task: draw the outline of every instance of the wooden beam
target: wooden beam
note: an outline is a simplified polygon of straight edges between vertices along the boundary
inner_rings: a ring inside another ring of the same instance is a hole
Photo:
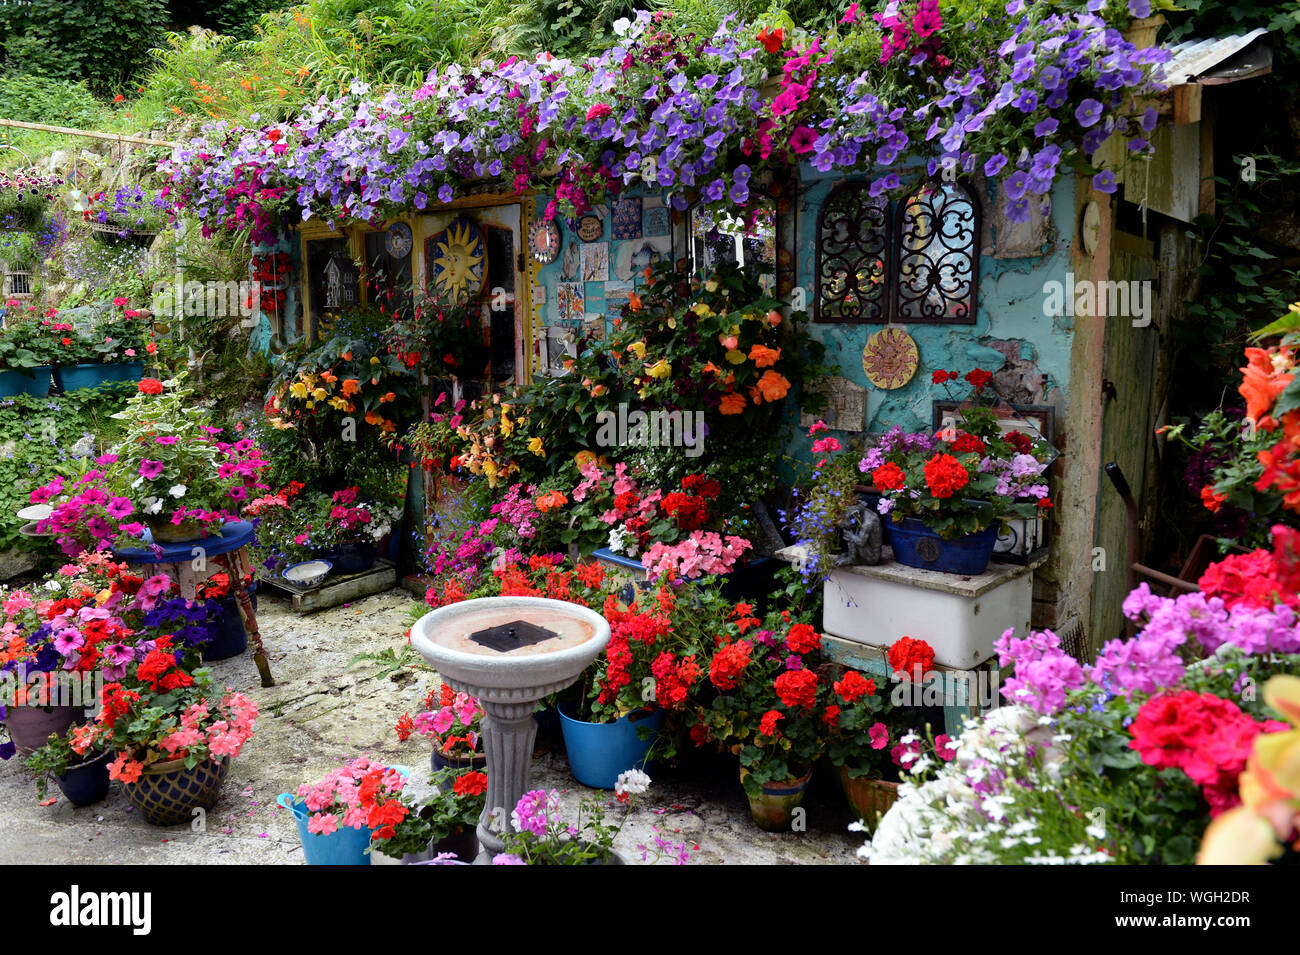
[[[1173,117],[1176,125],[1187,125],[1200,121],[1202,110],[1202,89],[1198,82],[1176,86],[1173,91]]]
[[[1200,187],[1198,199],[1198,213],[1206,215],[1214,216],[1216,204],[1216,191],[1214,159],[1215,145],[1215,119],[1214,98],[1203,108],[1200,126]]]
[[[91,138],[134,144],[173,147],[186,145],[178,142],[90,130],[84,130],[66,127],[4,119],[0,119],[0,126]]]

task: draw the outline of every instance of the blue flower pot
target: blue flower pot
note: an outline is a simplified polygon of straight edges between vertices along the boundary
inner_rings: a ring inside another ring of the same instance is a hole
[[[67,773],[55,778],[60,789],[74,806],[81,807],[92,805],[104,799],[108,792],[110,784],[108,765],[116,757],[113,752],[107,751],[86,762],[70,767]]]
[[[903,565],[921,569],[972,576],[984,573],[992,556],[997,539],[998,528],[995,524],[978,533],[965,535],[950,539],[944,539],[928,528],[918,519],[908,517],[900,524],[893,524],[891,531],[891,545],[895,560]]]
[[[308,823],[311,813],[307,810],[305,802],[291,793],[278,794],[276,803],[291,812],[295,821],[307,864],[343,866],[370,865],[371,860],[367,850],[370,846],[373,830],[369,828],[354,829],[340,826],[333,834],[322,835],[309,832]],[[394,765],[390,768],[397,770],[409,779],[410,769],[403,766]]]
[[[202,650],[202,658],[204,662],[218,661],[234,657],[242,653],[247,648],[248,638],[235,596],[228,596],[218,600],[222,613],[216,622],[212,639]]]
[[[371,840],[372,830],[368,828],[355,829],[343,827],[328,835],[315,834],[308,831],[309,813],[303,801],[288,793],[282,793],[277,798],[277,804],[291,811],[295,820],[307,865],[356,866],[367,866],[371,864],[367,851]]]
[[[377,557],[377,546],[370,542],[355,542],[341,545],[336,549],[320,552],[317,556],[321,559],[329,562],[332,566],[331,572],[336,575],[359,573],[371,569]]]
[[[28,370],[33,374],[29,375],[21,371],[15,370],[0,371],[0,398],[22,395],[29,395],[40,397],[47,395],[50,389],[52,368],[48,366],[39,366]]]
[[[54,368],[54,382],[65,392],[96,387],[107,382],[124,381],[137,381],[142,378],[144,367],[142,362],[126,362],[128,363],[88,364]]]
[[[572,774],[582,784],[595,789],[613,789],[619,775],[630,769],[645,770],[649,750],[664,719],[664,709],[641,710],[623,717],[612,723],[591,723],[575,719],[570,704],[562,704],[559,709],[562,730]],[[651,731],[647,739],[641,739],[638,729],[647,725]]]

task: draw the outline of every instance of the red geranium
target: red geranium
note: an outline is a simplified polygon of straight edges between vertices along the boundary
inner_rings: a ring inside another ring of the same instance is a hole
[[[164,387],[160,380],[152,378],[143,378],[137,385],[138,392],[148,395],[157,395],[161,393]]]
[[[821,637],[811,625],[800,623],[791,627],[786,639],[787,646],[796,654],[805,655],[821,649]]]
[[[895,675],[902,674],[901,679],[912,680],[918,668],[922,678],[933,669],[934,650],[926,641],[904,636],[889,647],[887,659]]]
[[[745,640],[738,640],[720,648],[714,656],[710,664],[710,680],[719,690],[728,691],[734,689],[738,684],[738,678],[751,659],[752,644]]]
[[[976,368],[969,372],[965,377],[966,381],[972,385],[976,391],[982,390],[987,385],[991,382],[993,377],[991,373],[983,369]]]
[[[896,464],[891,462],[883,465],[872,472],[872,480],[877,489],[881,491],[889,491],[901,489],[905,483],[905,472]]]
[[[952,444],[952,448],[955,453],[968,453],[972,452],[983,453],[986,449],[986,445],[981,439],[974,435],[965,432],[961,432]]]
[[[768,710],[760,720],[759,731],[760,736],[775,737],[778,731],[776,727],[777,721],[784,719],[784,714],[776,710]]]
[[[847,703],[855,703],[865,695],[870,695],[876,693],[876,687],[874,680],[862,677],[857,671],[850,670],[845,673],[841,679],[833,684],[835,692]]]
[[[970,482],[970,475],[957,459],[945,452],[934,456],[924,465],[924,472],[927,485],[934,498],[950,498],[957,491],[965,487]]]
[[[453,792],[459,796],[476,796],[481,795],[487,791],[488,781],[486,774],[478,771],[471,771],[458,776],[453,784]]]
[[[776,678],[773,685],[782,703],[788,707],[810,708],[815,704],[818,680],[815,674],[809,670],[802,669],[784,672]]]

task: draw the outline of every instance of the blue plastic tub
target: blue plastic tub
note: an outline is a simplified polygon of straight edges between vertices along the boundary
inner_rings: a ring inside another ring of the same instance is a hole
[[[30,369],[32,373],[30,376],[18,370],[8,370],[0,371],[0,398],[22,395],[30,395],[43,398],[50,390],[52,368],[48,366],[40,366]]]
[[[570,704],[562,704],[559,709],[562,731],[572,773],[577,780],[588,787],[599,789],[613,789],[619,775],[630,769],[644,770],[647,764],[647,755],[664,718],[664,711],[660,708],[638,711],[611,723],[590,723],[575,719]],[[648,739],[641,739],[638,731],[641,726],[650,726],[651,732]]]
[[[277,803],[292,812],[297,827],[307,865],[358,866],[370,865],[370,858],[367,852],[373,831],[368,828],[356,829],[341,827],[329,835],[314,834],[308,831],[309,814],[304,802],[290,793],[282,793],[277,798]]]
[[[351,866],[372,864],[368,852],[373,830],[368,828],[354,829],[340,826],[334,833],[327,835],[314,834],[308,831],[309,813],[303,801],[291,793],[281,793],[276,800],[278,805],[292,812],[297,828],[307,864],[312,865]],[[402,766],[391,766],[397,770],[409,778],[410,770]]]
[[[54,368],[54,379],[64,392],[69,392],[98,386],[107,382],[122,381],[137,381],[142,378],[144,369],[143,362],[129,362],[125,363],[90,363]]]
[[[923,522],[915,518],[907,518],[900,524],[894,525],[891,530],[891,545],[895,561],[905,565],[921,569],[972,576],[984,573],[990,561],[997,539],[998,529],[996,523],[981,532],[946,540],[925,526]]]

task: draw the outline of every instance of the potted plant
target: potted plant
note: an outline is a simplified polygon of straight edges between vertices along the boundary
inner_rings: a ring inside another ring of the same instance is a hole
[[[676,730],[663,731],[670,714],[675,725],[682,723],[702,679],[707,633],[689,619],[698,612],[691,601],[662,586],[653,591],[635,591],[629,604],[624,605],[613,595],[606,596],[602,613],[611,625],[611,637],[606,649],[579,682],[581,695],[576,706],[564,702],[557,708],[571,769],[579,781],[594,788],[614,789],[621,767],[645,770],[653,755],[670,759],[676,750]]]
[[[473,862],[478,853],[477,827],[485,805],[487,786],[487,775],[478,771],[458,773],[449,768],[434,773],[430,780],[434,787],[434,793],[419,802],[408,802],[404,796],[398,797],[407,807],[407,816],[395,825],[375,832],[370,844],[371,864],[406,864],[451,859],[466,863]]]
[[[37,522],[36,532],[54,536],[62,553],[74,559],[83,553],[107,550],[118,542],[143,533],[145,527],[137,519],[140,515],[129,497],[116,493],[108,480],[106,469],[117,462],[116,454],[108,453],[87,462],[87,466],[67,476],[59,474],[29,494],[30,504],[47,504],[52,509],[49,516]]]
[[[215,606],[215,623],[211,640],[204,645],[201,656],[205,663],[227,659],[238,655],[246,649],[248,637],[237,600],[233,594],[229,572],[219,572],[196,585],[196,595],[199,601]]]
[[[318,783],[300,785],[296,794],[282,793],[277,798],[278,805],[292,812],[308,865],[368,865],[372,862],[367,850],[375,833],[400,824],[409,812],[399,798],[408,776],[405,768],[384,766],[361,756],[330,772]]]
[[[1051,507],[1045,472],[1055,452],[1044,440],[1017,432],[1002,434],[990,404],[972,403],[960,408],[959,425],[934,434],[905,434],[900,427],[891,428],[862,458],[858,466],[881,496],[877,508],[892,523],[890,535],[895,561],[917,568],[970,575],[983,574],[992,555],[1001,522],[1009,516],[1029,519]],[[965,376],[977,402],[993,376],[987,371],[977,368]],[[933,381],[944,384],[958,379],[955,372],[935,371]]]
[[[495,865],[621,865],[625,862],[612,846],[627,817],[625,811],[616,824],[606,823],[607,809],[604,798],[589,796],[580,801],[576,821],[565,821],[562,797],[556,790],[533,790],[523,794],[510,814],[509,823],[501,833],[503,851],[492,858]],[[647,791],[651,780],[644,772],[633,769],[619,774],[614,787],[618,802],[631,809],[635,797]]]
[[[26,760],[26,768],[35,780],[38,800],[45,800],[50,776],[54,778],[60,790],[77,807],[89,806],[104,799],[110,786],[109,763],[115,754],[93,740],[93,727],[83,726],[73,729],[68,737],[52,735],[44,745],[34,751]],[[83,746],[82,739],[91,736]]]
[[[251,737],[259,708],[245,695],[228,689],[220,698],[213,695],[210,674],[203,668],[190,673],[178,665],[170,637],[160,637],[140,662],[131,665],[124,680],[103,685],[100,713],[79,742],[88,745],[95,740],[118,755],[109,765],[110,778],[121,780],[128,800],[150,825],[169,826],[191,821],[194,809],[210,809],[217,801],[231,760]]]
[[[404,716],[398,727],[399,737],[406,739],[412,731],[432,740],[431,768],[435,773],[448,768],[460,771],[482,769],[486,764],[486,756],[481,747],[481,721],[484,711],[478,700],[466,693],[453,690],[444,683],[425,697],[423,710],[414,717]],[[434,703],[435,693],[438,698],[436,707]]]
[[[709,667],[709,681],[719,693],[708,705],[699,708],[693,737],[699,742],[710,740],[739,757],[741,778],[755,823],[768,832],[790,831],[791,814],[802,803],[815,763],[823,751],[828,715],[835,713],[826,707],[827,685],[820,659],[821,638],[807,622],[790,623],[779,614],[770,614],[764,621],[746,615],[732,632],[723,633]]]
[[[232,442],[218,440],[221,429],[213,428],[179,377],[166,383],[147,377],[137,385],[137,391],[113,417],[126,422],[125,434],[110,472],[110,481],[119,494],[131,497],[157,542],[175,542],[192,540],[220,530],[223,523],[238,519],[239,509],[259,486],[258,473],[267,465],[255,443],[247,438]]]
[[[113,299],[114,313],[106,320],[97,322],[90,328],[75,329],[66,323],[53,322],[54,315],[47,317],[53,328],[61,333],[58,363],[54,372],[55,383],[65,392],[94,387],[112,381],[135,381],[142,377],[144,369],[143,359],[147,346],[148,319],[135,310],[128,308],[128,299],[119,296]]]
[[[96,236],[111,240],[126,239],[147,245],[163,229],[176,219],[171,204],[166,196],[137,184],[117,188],[111,195],[102,190],[92,197],[82,215]]]

